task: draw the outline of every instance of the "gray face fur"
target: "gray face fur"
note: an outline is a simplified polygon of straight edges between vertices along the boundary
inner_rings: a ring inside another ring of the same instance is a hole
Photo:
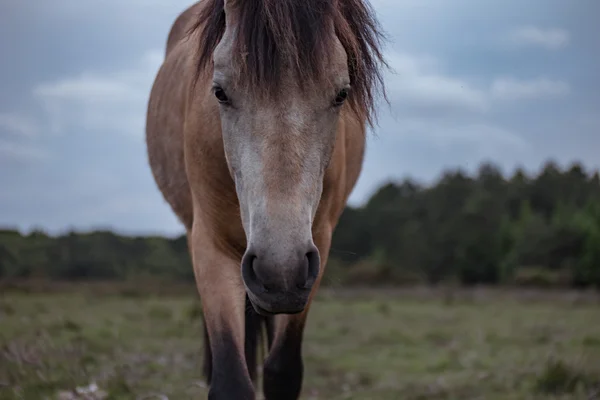
[[[249,296],[257,311],[265,313],[297,312],[303,309],[319,269],[319,256],[312,237],[312,224],[322,192],[323,178],[333,150],[341,105],[335,103],[336,96],[349,85],[346,53],[338,39],[334,52],[327,65],[328,74],[313,82],[302,82],[283,68],[280,89],[265,96],[259,96],[247,87],[242,74],[238,76],[231,51],[235,28],[235,19],[227,14],[227,28],[214,53],[213,91],[220,108],[221,127],[227,162],[235,184],[240,204],[241,217],[248,244],[242,267],[243,276]]]

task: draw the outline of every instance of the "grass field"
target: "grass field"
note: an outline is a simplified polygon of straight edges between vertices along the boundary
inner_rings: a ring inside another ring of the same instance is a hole
[[[371,290],[342,291],[322,290],[311,312],[305,340],[305,381],[303,399],[359,399],[363,400],[420,399],[600,399],[600,301],[597,294],[510,292],[487,289],[452,293],[425,289],[377,291]],[[202,340],[198,299],[192,294],[148,296],[129,290],[117,292],[62,288],[58,293],[30,293],[12,290],[0,294],[0,399],[80,399],[60,392],[95,383],[108,399],[204,399],[207,392],[200,375]]]

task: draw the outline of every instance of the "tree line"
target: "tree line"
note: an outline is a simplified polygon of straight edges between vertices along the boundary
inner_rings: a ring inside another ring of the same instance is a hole
[[[485,284],[586,287],[600,287],[600,178],[597,172],[589,173],[577,162],[564,170],[549,160],[534,177],[519,169],[507,178],[494,163],[483,163],[475,174],[470,175],[460,169],[448,170],[432,185],[423,185],[411,179],[383,184],[362,207],[346,207],[335,232],[324,284],[353,285],[392,285],[456,283],[464,285]],[[193,282],[194,277],[184,235],[178,238],[122,236],[109,231],[82,233],[72,232],[59,236],[50,236],[39,230],[25,235],[16,230],[0,229],[0,279],[40,278],[58,280],[125,280],[152,277]]]

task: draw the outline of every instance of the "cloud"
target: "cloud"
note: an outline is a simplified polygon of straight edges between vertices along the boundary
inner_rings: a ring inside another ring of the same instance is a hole
[[[441,71],[441,66],[438,60],[430,56],[417,56],[404,53],[391,53],[386,57],[394,73],[387,74],[386,83],[393,106],[398,108],[400,112],[412,114],[416,112],[421,112],[427,114],[446,114],[450,112],[464,111],[469,112],[484,112],[488,107],[486,95],[483,91],[474,87],[466,81],[445,74]]]
[[[456,121],[439,121],[423,118],[414,118],[402,121],[395,127],[397,135],[404,139],[416,140],[420,142],[426,142],[440,149],[454,147],[469,148],[477,153],[481,153],[491,157],[506,151],[524,151],[529,149],[529,143],[517,132],[503,128],[492,122],[484,120],[480,122],[472,121],[468,122]]]
[[[498,101],[513,100],[526,100],[564,97],[572,91],[570,85],[566,82],[541,76],[526,80],[509,77],[492,78],[488,85],[481,81],[476,84],[464,78],[453,76],[445,72],[442,63],[434,57],[392,52],[386,57],[393,71],[386,75],[386,85],[395,114],[407,118],[418,116],[428,119],[457,119],[461,118],[472,119],[483,118],[493,112]]]
[[[143,135],[145,120],[145,108],[153,79],[163,59],[163,52],[159,50],[148,51],[131,69],[108,73],[101,73],[92,71],[84,72],[77,76],[40,84],[34,89],[33,94],[43,105],[49,119],[49,125],[54,133],[60,133],[72,128],[83,132],[99,131],[108,132],[112,131],[137,136]]]
[[[551,28],[545,29],[533,26],[526,26],[514,29],[508,34],[508,40],[514,45],[519,47],[532,46],[542,47],[548,50],[558,50],[564,48],[569,44],[570,38],[569,32],[564,29],[558,28]]]
[[[385,138],[388,147],[399,149],[404,148],[424,148],[431,157],[450,159],[452,155],[461,154],[463,162],[475,163],[487,159],[496,159],[509,153],[516,157],[526,154],[531,150],[530,144],[518,130],[503,127],[502,121],[497,118],[497,102],[511,97],[516,100],[525,100],[535,95],[555,94],[561,87],[553,81],[548,82],[542,78],[529,81],[521,81],[506,79],[471,80],[448,73],[439,59],[429,55],[424,56],[405,53],[391,53],[386,57],[394,72],[385,77],[393,112],[392,118],[381,120],[378,137]],[[384,156],[385,164],[398,163],[393,160],[397,155]],[[388,150],[375,145],[379,156]],[[387,167],[380,166],[378,174]],[[412,159],[414,155],[404,155]],[[441,169],[445,166],[435,165]]]
[[[459,143],[474,146],[487,157],[492,156],[497,156],[499,152],[510,150],[522,151],[528,149],[529,145],[518,133],[496,126],[483,123],[472,123],[463,125],[450,127],[444,126],[428,130],[426,134],[436,145],[443,146]]]
[[[21,136],[31,137],[37,135],[39,129],[35,122],[28,118],[17,114],[5,113],[0,113],[0,130],[7,133],[16,135]]]
[[[498,78],[493,81],[491,88],[491,93],[494,98],[502,100],[520,100],[561,97],[570,93],[570,87],[568,83],[557,80],[553,80],[542,77],[531,80],[520,80],[513,78]]]

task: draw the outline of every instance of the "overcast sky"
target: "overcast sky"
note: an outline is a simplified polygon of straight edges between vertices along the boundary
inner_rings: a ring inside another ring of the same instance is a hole
[[[580,160],[589,170],[600,166],[600,27],[597,23],[600,7],[598,0],[566,1],[562,0],[371,0],[391,41],[386,51],[395,74],[386,74],[392,108],[383,108],[375,134],[369,141],[363,173],[350,202],[359,205],[382,181],[410,176],[429,183],[445,169],[460,167],[473,172],[481,161],[492,160],[509,173],[518,165],[535,172],[549,157],[564,165]],[[17,227],[25,231],[38,226],[52,233],[109,227],[125,233],[181,233],[182,229],[157,190],[146,161],[144,127],[147,97],[155,74],[161,62],[166,35],[175,16],[191,3],[183,0],[5,0],[0,3],[0,225]]]

